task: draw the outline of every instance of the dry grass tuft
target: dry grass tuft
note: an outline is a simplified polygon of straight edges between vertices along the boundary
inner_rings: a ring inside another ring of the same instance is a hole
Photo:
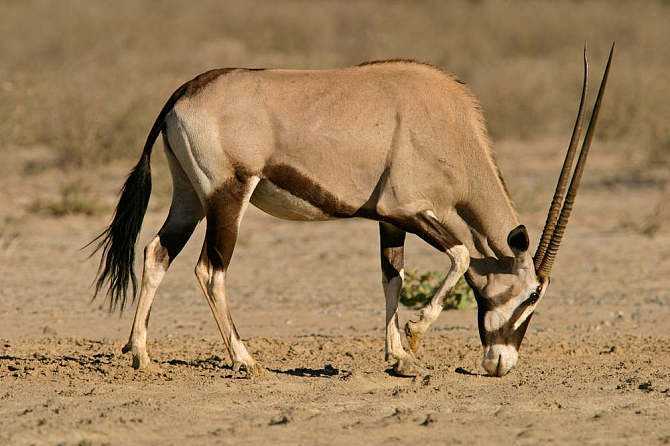
[[[72,182],[62,187],[58,198],[52,200],[38,199],[33,202],[29,209],[30,212],[43,214],[55,217],[62,217],[72,215],[81,215],[92,216],[102,213],[105,209],[101,204],[96,201],[94,197],[90,194],[89,189],[83,186],[78,182]]]
[[[9,217],[4,217],[0,222],[0,259],[8,257],[12,253],[18,242],[20,234],[18,229],[16,220]]]

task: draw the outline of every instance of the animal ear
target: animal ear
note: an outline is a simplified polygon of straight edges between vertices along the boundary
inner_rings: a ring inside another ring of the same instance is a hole
[[[519,225],[510,232],[507,238],[508,245],[511,248],[515,255],[523,254],[528,250],[529,246],[529,239],[527,231],[525,225]]]

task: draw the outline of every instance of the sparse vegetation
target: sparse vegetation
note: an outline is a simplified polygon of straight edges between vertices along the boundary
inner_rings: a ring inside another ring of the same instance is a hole
[[[665,222],[667,222],[670,217],[670,207],[668,203],[670,203],[670,186],[666,184],[666,186],[657,204],[649,215],[644,218],[637,228],[640,233],[649,237],[653,237],[657,235],[657,233],[663,229]]]
[[[77,182],[71,182],[61,188],[58,198],[54,199],[36,199],[30,207],[30,211],[36,213],[41,213],[56,217],[61,217],[69,215],[85,215],[90,216],[100,213],[103,209],[101,205],[96,202],[86,187]]]
[[[581,73],[581,43],[588,39],[596,74],[612,40],[618,40],[617,59],[597,137],[628,142],[638,154],[648,152],[650,160],[668,160],[670,133],[670,85],[667,81],[670,47],[670,3],[663,1],[619,1],[561,2],[439,1],[393,2],[378,0],[355,2],[285,0],[280,2],[203,0],[194,5],[174,0],[98,2],[69,0],[62,2],[4,2],[0,25],[1,80],[0,129],[5,145],[46,145],[58,153],[58,166],[71,167],[137,155],[153,119],[167,97],[180,83],[211,67],[247,66],[319,68],[351,65],[365,60],[407,56],[435,63],[453,71],[470,84],[481,100],[494,138],[532,138],[549,135],[567,135],[574,117]]]
[[[421,308],[427,304],[443,283],[445,279],[445,275],[439,272],[433,271],[420,272],[416,270],[406,270],[400,300],[403,305],[413,308]],[[469,308],[475,304],[475,300],[473,292],[465,280],[461,277],[454,288],[450,292],[445,300],[444,305],[444,310]]]
[[[9,217],[5,217],[0,220],[0,258],[9,256],[8,255],[12,252],[18,241],[20,235],[17,226],[17,221]]]

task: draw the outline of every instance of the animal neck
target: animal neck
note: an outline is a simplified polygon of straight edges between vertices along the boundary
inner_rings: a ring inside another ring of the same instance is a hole
[[[504,183],[499,174],[496,167],[492,164],[492,168],[483,175],[478,176],[470,185],[468,199],[460,203],[457,208],[458,214],[469,228],[470,232],[466,246],[469,250],[471,259],[468,274],[474,282],[483,286],[486,276],[490,274],[511,273],[514,260],[514,255],[507,242],[507,238],[511,230],[519,225],[518,217]]]
[[[458,212],[470,229],[476,242],[474,257],[479,254],[483,257],[493,256],[500,258],[512,256],[513,254],[507,243],[507,238],[511,230],[519,226],[519,220],[505,185],[494,165],[492,171],[473,179],[469,188],[468,199],[460,203],[457,208]]]

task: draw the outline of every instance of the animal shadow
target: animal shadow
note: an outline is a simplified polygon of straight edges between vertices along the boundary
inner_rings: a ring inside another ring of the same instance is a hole
[[[455,373],[470,376],[487,376],[482,374],[475,371],[468,370],[462,367],[458,367],[455,369]]]
[[[268,369],[275,373],[283,374],[300,377],[323,378],[327,378],[339,375],[341,371],[329,364],[325,364],[323,368],[319,369],[307,368],[302,367],[291,369],[286,370],[274,369]]]

